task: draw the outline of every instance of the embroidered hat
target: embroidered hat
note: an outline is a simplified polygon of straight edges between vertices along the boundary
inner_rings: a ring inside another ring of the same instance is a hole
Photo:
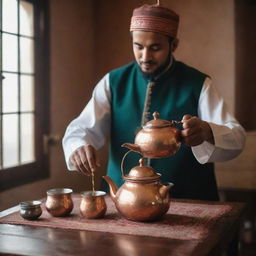
[[[173,11],[167,8],[160,6],[159,0],[158,3],[154,5],[148,5],[146,4],[138,8],[134,9],[132,19],[131,17],[130,31],[147,31],[154,32],[166,35],[175,38],[177,34],[179,22],[179,15]]]

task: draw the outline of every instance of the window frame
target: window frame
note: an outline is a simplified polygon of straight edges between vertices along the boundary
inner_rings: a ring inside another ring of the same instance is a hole
[[[35,42],[35,92],[35,157],[36,161],[35,162],[9,168],[1,169],[0,172],[0,191],[2,191],[22,185],[49,177],[49,158],[45,149],[44,136],[49,133],[49,55],[49,0],[24,0],[31,3],[34,5],[34,20]],[[2,14],[2,5],[0,11]],[[2,80],[1,85],[2,87]]]

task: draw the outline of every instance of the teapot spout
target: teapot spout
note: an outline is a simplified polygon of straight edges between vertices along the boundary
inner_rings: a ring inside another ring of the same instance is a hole
[[[130,143],[125,143],[121,145],[123,146],[121,147],[125,147],[133,151],[141,154],[141,150],[139,145]]]
[[[116,200],[116,193],[118,189],[114,182],[113,181],[109,176],[102,176],[104,180],[108,183],[110,191],[110,195],[113,201],[115,202]]]
[[[166,198],[167,194],[172,186],[175,184],[171,183],[167,183],[166,185],[162,185],[159,189],[159,193],[161,196],[161,198]]]

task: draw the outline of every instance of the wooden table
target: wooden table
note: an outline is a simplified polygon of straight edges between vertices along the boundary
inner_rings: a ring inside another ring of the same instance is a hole
[[[171,239],[167,238],[144,236],[119,234],[90,231],[71,230],[67,230],[52,228],[21,225],[0,224],[0,255],[29,255],[33,256],[40,255],[54,256],[65,255],[75,256],[79,255],[96,256],[94,255],[107,256],[138,256],[145,255],[149,256],[162,255],[166,256],[170,255],[177,256],[219,256],[220,252],[224,250],[237,232],[239,228],[240,220],[244,212],[245,205],[241,203],[232,203],[232,216],[226,216],[219,219],[210,231],[211,235],[200,244],[195,240]],[[20,209],[16,206],[0,213],[0,218]],[[193,200],[190,199],[191,207],[193,207]],[[201,202],[203,203],[211,204],[211,202]]]

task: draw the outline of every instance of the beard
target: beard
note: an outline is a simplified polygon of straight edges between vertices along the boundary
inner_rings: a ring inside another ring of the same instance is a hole
[[[140,70],[143,76],[144,77],[148,80],[153,81],[167,68],[171,60],[171,54],[169,53],[167,58],[165,62],[157,68],[154,72],[150,73],[151,72],[146,72],[142,71],[141,67],[139,65],[140,69]],[[151,61],[147,62],[144,63],[147,64],[145,63],[151,64]]]

